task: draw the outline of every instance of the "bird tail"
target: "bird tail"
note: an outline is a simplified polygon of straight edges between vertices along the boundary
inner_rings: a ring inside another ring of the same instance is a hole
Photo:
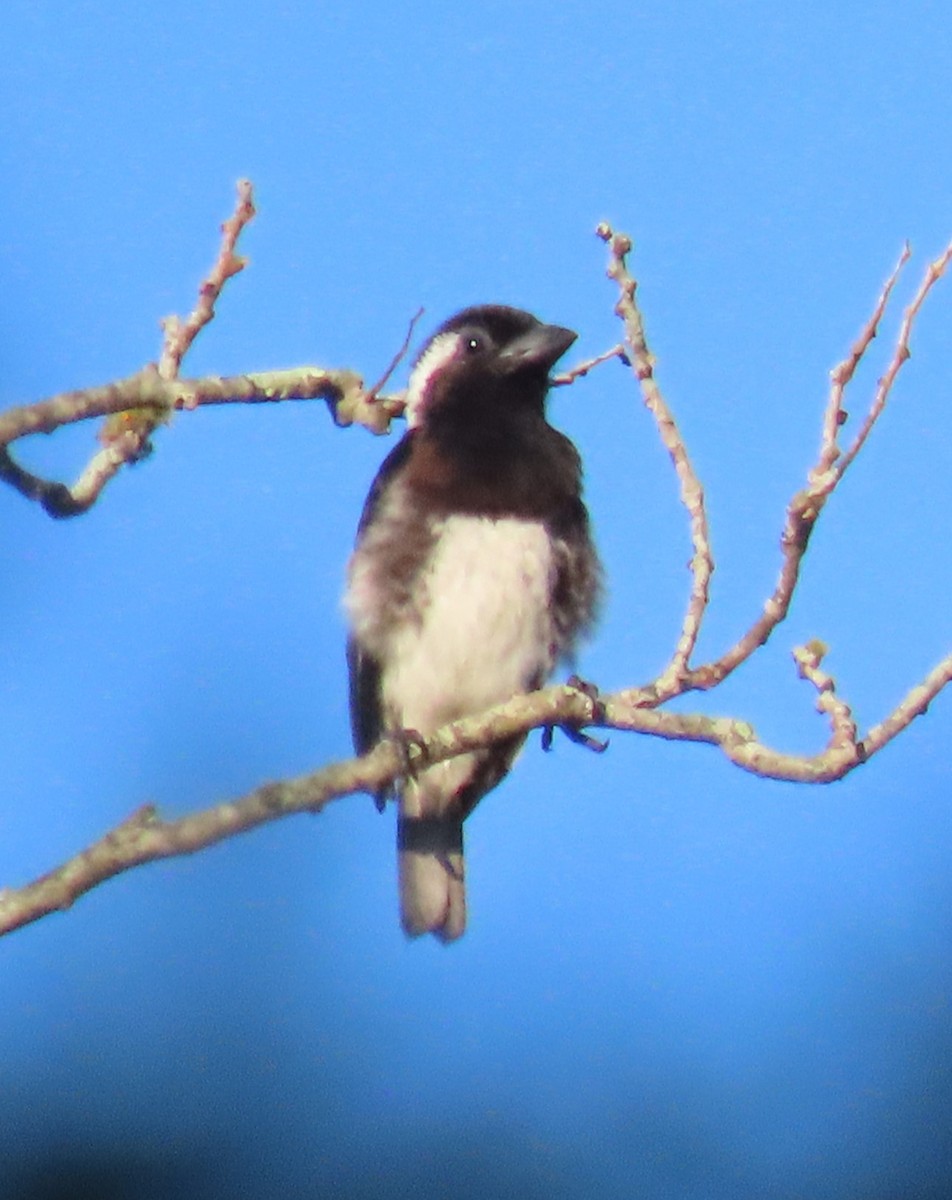
[[[466,929],[466,908],[462,820],[457,816],[412,817],[401,814],[398,819],[398,862],[401,921],[406,935],[413,937],[431,932],[442,941],[449,942],[459,938]]]
[[[428,770],[417,779],[405,781],[400,799],[397,833],[399,888],[402,927],[411,938],[430,932],[447,943],[460,937],[466,928],[466,911],[462,816],[452,792],[447,806],[446,780],[427,779]],[[444,773],[438,768],[430,768],[438,775]]]

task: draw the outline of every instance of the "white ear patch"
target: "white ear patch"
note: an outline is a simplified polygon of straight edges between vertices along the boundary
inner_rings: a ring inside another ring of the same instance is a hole
[[[411,373],[406,394],[405,418],[409,429],[413,429],[422,423],[426,407],[428,387],[433,378],[457,353],[460,343],[460,335],[456,332],[446,332],[433,339],[427,347]]]

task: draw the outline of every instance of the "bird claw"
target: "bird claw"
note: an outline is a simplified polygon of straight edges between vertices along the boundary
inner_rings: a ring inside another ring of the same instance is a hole
[[[394,743],[400,756],[402,769],[401,774],[410,777],[415,777],[419,771],[427,765],[428,757],[426,743],[422,734],[415,729],[408,728],[395,731],[389,735],[389,739]]]
[[[413,778],[427,763],[427,754],[425,740],[422,735],[415,729],[394,730],[386,739],[395,746],[401,762],[400,776]],[[384,812],[387,800],[393,797],[395,788],[391,786],[373,795],[374,802],[378,812]],[[413,751],[416,751],[416,761],[414,761]]]
[[[542,729],[542,748],[546,753],[552,749],[555,728],[559,728],[570,741],[596,753],[603,753],[610,744],[609,739],[602,740],[586,733],[581,729],[565,723],[558,723],[558,725],[545,725]],[[567,681],[566,685],[586,695],[592,703],[594,710],[593,717],[596,722],[603,720],[605,716],[604,706],[600,703],[598,687],[573,674]]]
[[[595,710],[594,715],[594,720],[603,720],[605,716],[605,710],[599,699],[599,690],[597,686],[573,673],[566,681],[566,686],[582,693],[592,702]]]
[[[560,724],[556,727],[573,743],[598,754],[604,753],[608,748],[610,743],[609,739],[599,739],[573,726],[565,724]],[[553,726],[546,726],[543,732],[543,749],[551,749]],[[550,734],[547,746],[545,743],[545,734],[548,730]]]

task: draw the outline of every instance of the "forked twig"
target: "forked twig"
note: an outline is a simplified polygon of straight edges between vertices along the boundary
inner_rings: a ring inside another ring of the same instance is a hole
[[[222,238],[213,268],[200,285],[197,303],[187,318],[168,317],[163,320],[163,347],[158,364],[135,376],[137,393],[123,409],[107,408],[102,415],[110,414],[98,436],[103,448],[93,455],[73,486],[35,476],[15,462],[9,450],[10,441],[33,430],[15,427],[14,419],[26,410],[14,410],[4,415],[9,434],[0,441],[0,477],[28,498],[39,501],[50,516],[58,518],[76,516],[91,508],[107,484],[123,466],[138,462],[150,452],[152,434],[168,419],[175,406],[149,386],[149,373],[167,383],[177,379],[183,357],[202,328],[212,320],[216,303],[227,280],[245,268],[245,261],[234,253],[239,235],[255,214],[251,181],[243,180],[238,183],[235,211],[222,227]],[[46,412],[58,412],[61,424],[80,417],[66,417],[68,407],[61,396],[46,404]],[[118,393],[114,384],[105,388],[88,390],[115,402]],[[143,398],[151,390],[152,398]]]

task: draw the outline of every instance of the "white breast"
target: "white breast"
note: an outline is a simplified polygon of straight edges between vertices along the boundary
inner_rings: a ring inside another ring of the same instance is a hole
[[[547,676],[555,664],[555,633],[550,612],[554,567],[548,534],[539,522],[456,515],[446,519],[419,584],[421,590],[418,621],[402,622],[388,641],[383,664],[383,696],[385,711],[403,727],[426,733],[457,717],[479,711],[530,687],[541,676]]]

